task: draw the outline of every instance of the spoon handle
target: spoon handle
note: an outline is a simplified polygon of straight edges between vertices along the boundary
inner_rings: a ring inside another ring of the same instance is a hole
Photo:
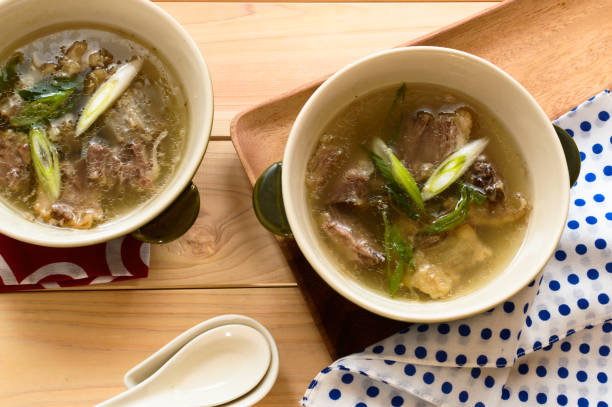
[[[146,385],[137,385],[95,406],[96,407],[161,407],[168,406],[166,398],[158,396],[153,397],[149,397],[143,389]]]

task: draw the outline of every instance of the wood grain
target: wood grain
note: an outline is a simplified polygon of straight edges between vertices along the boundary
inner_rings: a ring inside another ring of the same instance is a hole
[[[212,141],[209,146],[203,163],[195,178],[195,182],[201,193],[202,205],[197,222],[188,233],[176,241],[169,244],[152,247],[150,278],[133,282],[134,286],[159,287],[196,287],[292,284],[294,281],[273,237],[263,229],[254,216],[251,200],[251,188],[229,141]]]
[[[229,139],[229,125],[232,118],[240,111],[339,69],[352,60],[420,36],[484,9],[495,3],[419,3],[369,4],[339,3],[312,4],[298,3],[158,3],[161,7],[177,19],[194,39],[206,59],[212,77],[215,100],[215,117],[212,134],[213,139]]]
[[[482,57],[496,64],[518,80],[539,102],[551,119],[567,111],[577,104],[611,85],[610,70],[612,63],[612,8],[610,3],[597,0],[571,1],[565,2],[554,0],[512,0],[498,5],[478,15],[403,45],[432,45],[459,49]],[[383,337],[398,327],[395,323],[358,308],[342,297],[321,280],[295,245],[283,243],[283,253],[289,261],[330,352],[335,357],[343,356]],[[306,84],[295,90],[276,97],[238,115],[231,124],[232,139],[251,183],[271,164],[282,159],[284,148],[294,120],[305,102],[323,81],[318,80]],[[369,326],[368,335],[351,335],[349,330],[340,327]],[[329,309],[339,310],[329,314]]]
[[[331,361],[297,288],[251,288],[246,289],[198,290],[144,290],[81,292],[27,293],[4,294],[0,296],[0,362],[0,398],[2,406],[19,407],[89,407],[124,390],[123,377],[125,372],[186,329],[213,316],[229,313],[242,314],[255,318],[270,330],[278,344],[281,363],[279,377],[273,389],[261,406],[283,406],[296,405],[312,377]]]
[[[206,288],[264,286],[295,286],[295,280],[274,238],[259,223],[254,216],[251,200],[251,187],[230,141],[211,141],[202,164],[194,179],[201,195],[201,209],[196,223],[183,237],[169,244],[152,246],[149,277],[106,284],[58,289],[63,290],[107,290],[142,288]]]
[[[423,2],[423,0],[338,0],[337,3],[381,3],[414,2]],[[450,2],[490,2],[491,0],[427,0],[428,3],[441,2],[447,3]],[[201,2],[201,0],[162,0],[165,2]],[[231,3],[238,2],[235,0],[216,0],[216,2],[221,3]],[[309,0],[308,3],[320,3],[329,2],[329,0]],[[265,3],[269,2],[269,0],[255,0],[250,3]],[[290,0],[280,0],[282,1],[277,1],[277,3],[290,3]],[[161,0],[151,0],[154,2],[158,2]],[[494,1],[504,1],[502,0],[492,0]]]
[[[496,64],[518,80],[536,99],[550,117],[555,118],[589,97],[612,85],[609,73],[612,62],[612,9],[610,3],[598,0],[572,1],[563,2],[555,0],[510,0],[484,12],[479,17],[455,23],[452,27],[403,44],[408,45],[433,45],[459,49],[482,57]],[[232,135],[235,146],[251,182],[272,162],[280,160],[291,125],[304,102],[320,84],[322,79],[302,85],[295,90],[274,98],[237,116],[232,123]],[[264,152],[256,147],[264,141],[267,147]]]
[[[306,387],[316,372],[330,362],[330,358],[286,263],[275,241],[256,221],[250,206],[250,185],[229,140],[229,123],[238,111],[335,70],[353,59],[418,36],[487,7],[489,3],[328,4],[164,3],[158,4],[180,21],[199,45],[211,71],[215,93],[215,118],[211,144],[195,180],[202,193],[202,211],[194,228],[178,242],[153,248],[150,278],[77,290],[2,294],[0,300],[0,405],[8,407],[73,407],[90,406],[123,390],[122,376],[131,367],[185,329],[213,316],[229,313],[242,313],[255,318],[268,327],[279,344],[281,355],[281,372],[273,392],[259,405],[281,407],[297,405]]]
[[[170,244],[153,247],[149,278],[94,286],[89,289],[156,288],[180,287],[185,288],[267,286],[274,285],[295,286],[295,280],[272,236],[259,225],[251,209],[251,188],[229,139],[229,123],[239,110],[336,69],[355,58],[435,29],[486,7],[486,3],[388,4],[275,4],[159,3],[162,7],[183,24],[199,46],[208,63],[211,72],[215,97],[215,118],[213,126],[213,138],[195,180],[202,197],[201,213],[193,228],[182,238]]]

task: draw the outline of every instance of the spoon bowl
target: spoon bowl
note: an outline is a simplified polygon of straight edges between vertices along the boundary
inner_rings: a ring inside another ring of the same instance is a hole
[[[246,394],[260,382],[267,372],[271,359],[271,352],[268,342],[260,332],[254,328],[238,324],[231,324],[218,327],[204,332],[185,345],[175,354],[156,372],[147,379],[126,391],[98,405],[97,407],[168,407],[202,407],[215,406],[227,403]]]

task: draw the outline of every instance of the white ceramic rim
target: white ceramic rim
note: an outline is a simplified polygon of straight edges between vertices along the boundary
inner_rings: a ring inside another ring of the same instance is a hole
[[[470,316],[490,309],[514,295],[536,277],[551,257],[561,237],[569,208],[569,181],[567,176],[560,177],[559,181],[566,185],[567,194],[563,195],[561,206],[564,210],[564,215],[559,219],[556,229],[548,231],[549,243],[544,245],[546,249],[533,265],[531,272],[523,274],[520,280],[509,286],[505,292],[482,299],[478,304],[458,310],[452,309],[436,315],[427,315],[405,312],[391,312],[380,303],[366,301],[344,286],[338,272],[328,272],[311,250],[310,243],[299,227],[298,214],[294,210],[296,197],[291,193],[292,183],[292,174],[285,170],[293,157],[304,152],[297,149],[297,142],[306,117],[319,98],[345,73],[366,62],[392,54],[408,52],[426,52],[450,54],[473,61],[483,65],[497,74],[500,80],[505,81],[521,93],[539,119],[551,124],[547,130],[543,129],[543,137],[550,137],[552,153],[566,169],[564,174],[568,174],[564,153],[550,120],[534,98],[524,88],[520,83],[498,67],[486,60],[465,52],[448,48],[428,46],[414,46],[381,51],[358,60],[346,66],[327,79],[310,97],[298,115],[290,133],[283,157],[282,191],[286,215],[295,239],[305,257],[319,275],[337,292],[354,303],[376,314],[393,319],[414,322],[437,322],[454,320]],[[492,280],[484,285],[489,285]]]
[[[193,178],[199,167],[204,157],[212,129],[214,109],[214,101],[211,77],[206,63],[197,45],[187,32],[176,20],[157,5],[147,0],[123,0],[137,3],[139,7],[146,8],[182,38],[182,44],[192,57],[196,59],[205,88],[206,98],[211,101],[200,111],[193,111],[194,107],[191,100],[187,100],[190,106],[189,124],[196,113],[204,117],[202,121],[204,124],[197,134],[188,134],[188,138],[193,137],[197,142],[197,147],[194,151],[199,151],[199,157],[191,160],[181,172],[176,174],[171,181],[156,195],[130,212],[130,216],[123,215],[116,219],[111,220],[91,229],[80,230],[68,228],[64,229],[26,220],[27,222],[36,224],[42,233],[35,235],[23,231],[18,227],[13,228],[0,221],[0,233],[21,241],[42,246],[53,247],[75,247],[86,246],[111,240],[129,234],[154,219],[176,200]],[[130,27],[117,27],[112,21],[107,24],[101,24],[118,28],[128,33],[132,33],[139,39],[150,45],[149,41],[137,32],[132,31]],[[61,239],[53,239],[45,233],[48,229],[63,229]],[[21,0],[0,0],[0,10],[15,4],[19,4]],[[88,17],[84,15],[70,20],[76,23],[88,23]],[[188,155],[195,157],[195,153],[183,151],[183,159]],[[10,40],[8,46],[24,36]],[[92,22],[98,26],[102,23]],[[182,82],[183,87],[189,86]]]

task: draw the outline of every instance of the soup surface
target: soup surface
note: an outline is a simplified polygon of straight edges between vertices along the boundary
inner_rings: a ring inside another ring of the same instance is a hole
[[[170,68],[153,49],[128,34],[99,27],[77,27],[69,29],[50,29],[34,34],[0,55],[0,193],[4,202],[20,210],[33,220],[60,227],[77,228],[90,228],[119,216],[153,197],[171,177],[183,149],[188,112],[182,89]]]
[[[442,299],[463,294],[481,286],[507,265],[522,243],[529,214],[527,173],[518,149],[502,125],[485,107],[463,94],[440,86],[403,84],[358,97],[327,124],[308,162],[306,184],[313,218],[332,256],[345,271],[367,286],[398,298],[423,300]]]

